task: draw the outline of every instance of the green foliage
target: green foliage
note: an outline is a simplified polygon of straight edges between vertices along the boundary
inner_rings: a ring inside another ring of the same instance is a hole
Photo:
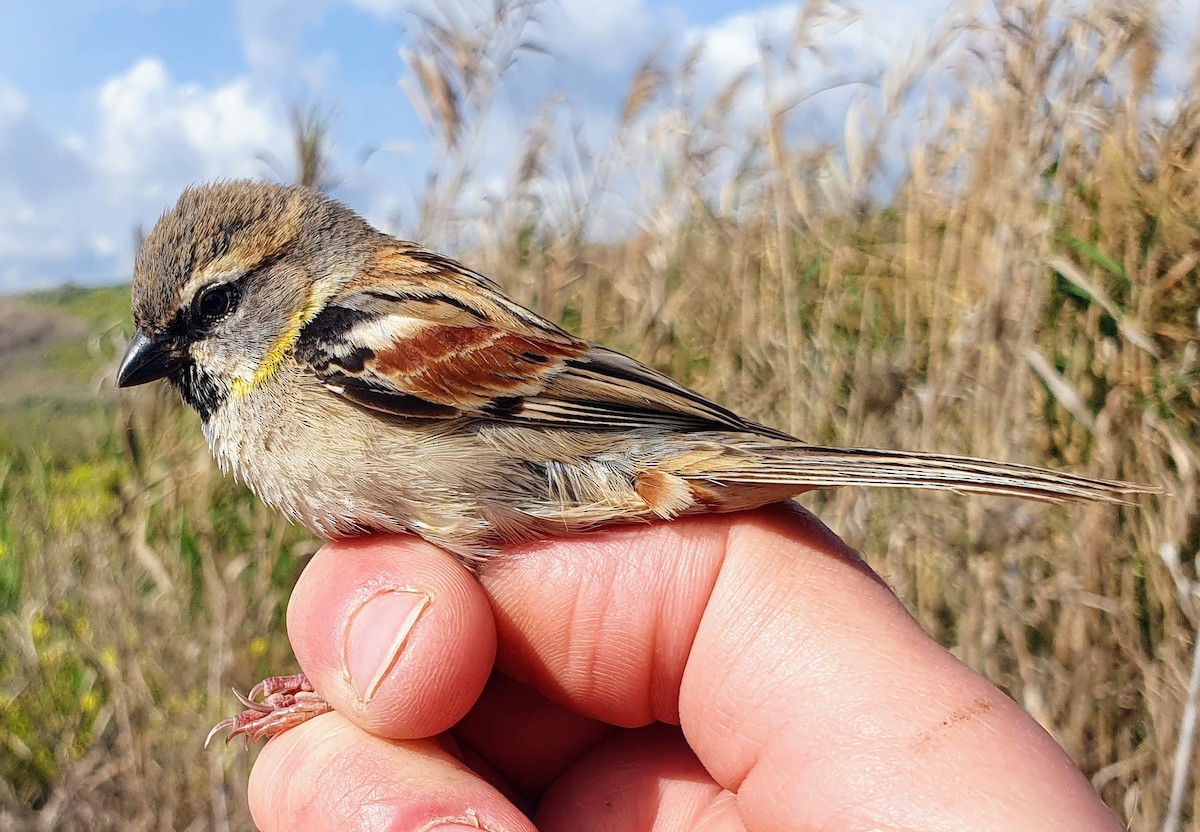
[[[229,677],[215,683],[202,656],[203,633],[213,632],[243,647],[227,658],[247,674],[236,681],[243,689],[254,681],[249,674],[288,667],[283,612],[297,569],[296,546],[309,537],[266,510],[247,490],[221,477],[211,463],[194,418],[165,391],[137,391],[127,397],[93,393],[116,353],[89,348],[113,326],[112,300],[119,296],[128,316],[128,287],[44,292],[25,300],[33,307],[81,315],[82,329],[67,328],[10,370],[7,387],[29,391],[15,401],[0,401],[0,641],[0,785],[0,802],[42,809],[73,775],[124,755],[125,782],[113,785],[121,793],[153,797],[137,771],[177,771],[157,785],[164,805],[201,804],[207,799],[206,777],[193,761],[208,725],[227,714]],[[42,360],[75,383],[41,386]],[[216,595],[229,599],[230,609],[214,608]],[[141,739],[132,745],[121,739],[132,733]]]
[[[85,321],[90,331],[98,334],[111,327],[124,326],[128,331],[132,331],[132,327],[129,303],[129,289],[127,285],[96,287],[82,287],[69,284],[58,288],[41,291],[25,296],[32,305],[44,308],[64,311]]]

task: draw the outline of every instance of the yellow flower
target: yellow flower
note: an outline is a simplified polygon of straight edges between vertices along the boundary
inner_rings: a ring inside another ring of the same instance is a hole
[[[30,632],[34,641],[43,641],[49,636],[50,630],[49,626],[42,614],[39,612],[33,615],[30,624]]]
[[[111,672],[115,670],[117,666],[118,658],[117,652],[113,646],[107,646],[101,650],[99,657],[102,667]]]
[[[248,648],[250,655],[255,658],[261,658],[266,654],[268,645],[266,641],[261,637],[253,637],[249,643]]]
[[[94,713],[98,708],[100,704],[100,695],[94,691],[88,691],[80,696],[80,706],[83,712],[87,714]]]

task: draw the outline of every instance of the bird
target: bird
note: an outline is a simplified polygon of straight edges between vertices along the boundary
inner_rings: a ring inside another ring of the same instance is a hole
[[[1050,501],[1121,501],[1154,488],[1004,462],[933,453],[813,445],[739,415],[632,358],[577,337],[507,296],[496,282],[447,256],[377,230],[347,206],[313,189],[247,180],[228,180],[188,187],[147,235],[136,257],[131,292],[135,330],[115,376],[122,389],[165,379],[200,416],[202,431],[221,470],[245,482],[262,500],[324,539],[383,532],[416,534],[476,567],[513,542],[584,532],[613,523],[649,522],[702,513],[740,511],[787,500],[809,489],[850,485],[941,489]],[[243,737],[270,736],[329,708],[302,674],[266,680],[241,699],[247,711],[216,726]]]

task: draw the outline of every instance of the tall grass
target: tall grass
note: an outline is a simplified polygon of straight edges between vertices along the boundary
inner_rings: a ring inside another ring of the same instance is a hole
[[[1131,830],[1186,828],[1197,816],[1192,729],[1195,708],[1196,556],[1200,552],[1198,335],[1200,300],[1200,99],[1185,100],[1167,113],[1153,97],[1161,56],[1156,3],[1026,0],[998,3],[930,36],[926,49],[859,102],[840,142],[821,146],[805,136],[803,67],[847,11],[831,1],[804,4],[787,43],[764,46],[758,70],[710,90],[696,80],[700,51],[647,60],[597,147],[572,130],[569,103],[549,102],[527,128],[498,199],[483,200],[475,159],[507,67],[537,47],[529,29],[537,8],[501,0],[493,8],[432,7],[412,21],[407,89],[439,143],[438,170],[411,230],[425,241],[452,246],[521,299],[590,338],[627,351],[742,412],[815,441],[968,453],[1158,484],[1170,493],[1140,498],[1137,507],[1054,507],[952,494],[841,490],[804,499],[885,576],[929,631],[1013,697],[1056,736]],[[191,419],[160,391],[125,397],[89,456],[62,460],[44,448],[9,447],[0,459],[0,629],[0,737],[0,824],[18,828],[246,828],[244,755],[200,752],[199,738],[227,707],[225,688],[286,667],[281,611],[306,539],[217,476]],[[648,172],[629,213],[638,223],[617,236],[606,225],[605,200]]]

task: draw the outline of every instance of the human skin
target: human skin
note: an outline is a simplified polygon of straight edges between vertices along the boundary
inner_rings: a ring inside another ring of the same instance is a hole
[[[692,518],[510,548],[473,575],[443,551],[411,537],[373,537],[328,544],[307,566],[293,594],[287,625],[299,664],[335,710],[287,731],[264,746],[250,777],[250,806],[260,830],[416,830],[467,828],[506,832],[722,830],[856,832],[860,830],[1121,830],[1064,750],[1017,705],[927,636],[878,577],[819,521],[793,506],[739,514]]]

